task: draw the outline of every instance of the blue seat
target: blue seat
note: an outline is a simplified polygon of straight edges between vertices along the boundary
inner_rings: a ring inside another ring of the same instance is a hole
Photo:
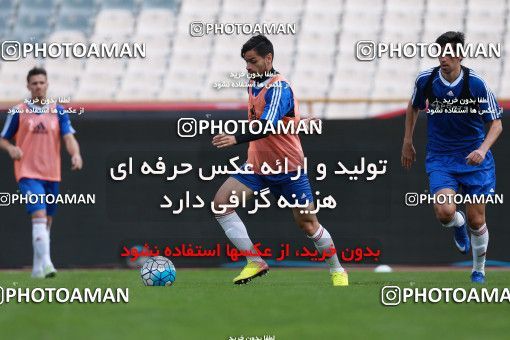
[[[146,8],[163,8],[172,10],[175,12],[177,12],[180,6],[180,0],[145,0],[143,3],[143,7]]]

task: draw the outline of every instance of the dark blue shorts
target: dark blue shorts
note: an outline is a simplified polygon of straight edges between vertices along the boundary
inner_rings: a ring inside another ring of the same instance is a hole
[[[297,171],[286,174],[265,175],[253,174],[236,174],[231,176],[239,181],[254,191],[260,192],[262,189],[269,188],[270,192],[278,199],[282,196],[290,203],[294,203],[297,198],[298,204],[304,204],[308,198],[309,203],[313,203],[313,195],[307,174],[303,173],[296,179],[290,179],[297,176]]]
[[[20,190],[23,195],[29,195],[33,194],[38,195],[45,195],[52,194],[56,197],[59,193],[59,182],[41,180],[37,179],[23,178],[18,182]],[[56,213],[57,203],[47,204],[44,200],[38,199],[36,203],[26,203],[26,209],[29,214],[32,214],[36,211],[41,210],[45,210],[47,216],[52,216]]]
[[[457,192],[462,188],[462,193],[468,195],[490,195],[495,194],[496,186],[495,163],[491,152],[489,151],[481,164],[476,166],[466,164],[466,156],[471,152],[458,153],[460,154],[446,155],[428,154],[426,158],[426,170],[429,177],[430,188],[430,192],[434,194],[441,189],[450,188]]]

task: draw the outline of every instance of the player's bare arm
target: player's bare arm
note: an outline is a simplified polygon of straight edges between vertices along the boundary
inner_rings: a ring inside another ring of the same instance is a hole
[[[469,154],[466,158],[467,164],[474,165],[478,165],[482,163],[485,158],[487,152],[492,146],[496,141],[500,135],[503,129],[502,127],[502,123],[501,119],[497,119],[489,122],[487,124],[489,127],[486,137],[480,147]]]
[[[401,160],[402,166],[406,169],[410,169],[414,161],[416,161],[416,152],[413,143],[413,136],[415,127],[419,112],[418,108],[414,108],[410,100],[406,111],[404,141],[403,142]]]
[[[83,166],[83,161],[81,156],[79,144],[73,134],[67,134],[63,136],[63,138],[65,145],[67,151],[71,157],[72,170],[81,170]]]
[[[23,153],[21,149],[15,145],[11,144],[8,140],[4,138],[0,138],[0,149],[5,150],[13,160],[20,160],[23,155]]]

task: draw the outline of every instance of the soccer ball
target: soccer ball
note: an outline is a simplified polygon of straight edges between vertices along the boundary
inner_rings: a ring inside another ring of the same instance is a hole
[[[148,258],[144,264],[141,269],[141,275],[142,281],[145,286],[171,286],[176,278],[176,272],[175,267],[171,261],[167,258],[162,256]]]
[[[133,268],[133,269],[137,268],[141,268],[142,266],[146,261],[149,257],[145,256],[139,256],[135,261],[131,261],[131,258],[127,257],[126,259],[126,263],[129,268]],[[131,249],[135,248],[138,252],[140,254],[145,249],[140,245],[136,245],[132,247],[131,248]]]

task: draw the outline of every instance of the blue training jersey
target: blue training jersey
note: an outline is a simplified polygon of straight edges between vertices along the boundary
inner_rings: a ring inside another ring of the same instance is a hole
[[[266,120],[272,122],[275,126],[279,120],[280,120],[290,112],[292,112],[294,107],[294,97],[291,89],[289,85],[286,81],[278,81],[273,86],[269,87],[265,95],[265,100],[266,104],[264,108],[264,111],[260,118],[262,120]],[[254,84],[252,88],[252,92],[254,96],[257,96],[261,90],[265,87],[270,80],[270,77],[263,82]]]
[[[426,108],[426,99],[430,100],[427,112],[428,124],[428,134],[427,153],[436,154],[453,154],[476,150],[482,143],[485,137],[485,123],[501,118],[501,111],[494,94],[488,87],[483,79],[471,70],[463,67],[460,76],[450,84],[442,75],[438,68],[432,68],[419,73],[416,79],[412,100],[412,106],[421,110]],[[469,86],[464,87],[466,78]]]

